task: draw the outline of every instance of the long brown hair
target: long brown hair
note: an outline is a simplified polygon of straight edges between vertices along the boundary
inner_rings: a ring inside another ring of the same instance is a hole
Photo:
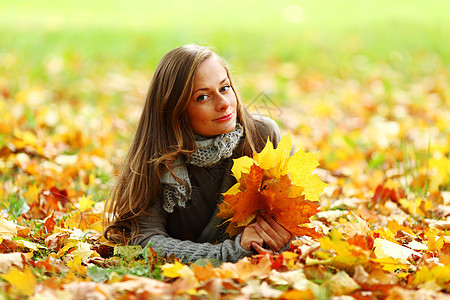
[[[226,71],[237,100],[237,120],[244,128],[244,140],[241,148],[242,154],[251,156],[254,151],[260,151],[266,142],[259,132],[254,120],[245,108],[237,92],[228,68],[221,58],[207,47],[195,45],[186,45],[174,49],[169,52],[161,59],[152,78],[141,116],[131,145],[116,181],[109,194],[106,206],[104,220],[106,225],[104,236],[115,241],[125,241],[123,237],[135,234],[138,229],[135,217],[149,213],[152,206],[157,203],[160,196],[161,188],[160,178],[164,172],[171,171],[171,167],[178,155],[183,154],[188,155],[196,149],[194,134],[188,121],[186,112],[193,89],[195,72],[200,64],[206,59],[214,55],[218,57]]]

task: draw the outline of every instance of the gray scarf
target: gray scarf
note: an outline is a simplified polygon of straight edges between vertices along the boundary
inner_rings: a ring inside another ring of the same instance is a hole
[[[238,122],[236,128],[232,131],[228,133],[219,135],[213,138],[207,138],[196,136],[196,141],[197,149],[192,153],[189,161],[182,155],[178,156],[173,165],[172,170],[176,176],[187,184],[189,188],[178,182],[172,174],[168,171],[161,177],[162,191],[163,207],[166,212],[171,213],[176,205],[184,208],[191,195],[191,184],[187,168],[186,163],[201,167],[212,166],[219,162],[223,158],[227,158],[231,156],[243,135],[243,128]]]

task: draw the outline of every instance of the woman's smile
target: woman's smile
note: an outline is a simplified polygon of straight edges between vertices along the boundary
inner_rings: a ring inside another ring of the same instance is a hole
[[[216,119],[214,120],[217,121],[224,122],[232,119],[233,117],[233,113],[231,113],[229,114],[224,116]]]

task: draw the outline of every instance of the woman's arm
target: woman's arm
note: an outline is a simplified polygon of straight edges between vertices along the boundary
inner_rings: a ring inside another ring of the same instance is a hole
[[[165,235],[155,235],[148,238],[147,242],[151,243],[150,246],[162,256],[169,256],[173,254],[177,257],[181,258],[183,262],[193,262],[200,258],[211,258],[218,259],[225,262],[235,262],[242,258],[253,254],[252,250],[246,250],[240,245],[241,235],[238,235],[235,240],[226,240],[223,242],[215,245],[208,243],[197,243],[187,240],[184,241],[164,236]]]
[[[169,256],[173,254],[181,259],[185,262],[191,262],[201,258],[213,258],[229,262],[234,262],[242,258],[254,254],[251,250],[244,249],[241,245],[241,235],[238,235],[235,240],[225,240],[224,242],[214,245],[210,243],[198,243],[187,240],[185,241],[179,239],[171,238],[167,233],[165,229],[167,218],[167,214],[163,209],[161,204],[157,204],[152,209],[150,215],[136,217],[139,227],[139,233],[130,242],[134,245],[140,245],[144,247],[151,242],[150,246],[162,256]],[[257,242],[262,245],[262,240]]]

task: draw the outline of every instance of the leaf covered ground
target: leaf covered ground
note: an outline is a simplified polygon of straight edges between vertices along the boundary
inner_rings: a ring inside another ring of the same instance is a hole
[[[386,104],[384,85],[375,79],[369,84],[359,85],[354,82],[328,82],[324,78],[311,77],[297,82],[297,87],[305,96],[301,103],[281,108],[276,117],[284,131],[290,130],[294,146],[318,153],[320,165],[316,172],[327,185],[321,195],[319,212],[311,217],[311,226],[322,236],[312,238],[305,235],[292,242],[290,250],[275,256],[256,256],[244,259],[234,264],[203,260],[187,266],[173,257],[160,257],[150,248],[143,249],[124,245],[112,245],[101,237],[101,216],[106,196],[127,145],[117,143],[117,138],[130,131],[131,117],[137,108],[129,104],[124,112],[104,113],[100,107],[88,105],[54,104],[59,94],[42,86],[24,87],[16,92],[5,83],[1,85],[0,120],[0,170],[2,178],[0,189],[2,215],[0,219],[0,295],[7,299],[31,296],[37,299],[100,298],[171,297],[278,298],[290,299],[347,296],[359,299],[378,298],[408,298],[421,297],[448,298],[450,290],[450,224],[449,91],[447,74],[443,71],[439,76],[412,83],[408,89],[389,92],[392,100]],[[321,96],[332,83],[335,98],[332,102]]]
[[[0,71],[0,299],[220,299],[450,299],[450,100],[447,2],[439,1],[426,7],[419,1],[378,2],[368,5],[362,1],[327,1],[325,10],[322,1],[294,3],[267,1],[259,7],[247,1],[237,19],[229,20],[240,0],[225,6],[217,1],[210,6],[201,6],[205,15],[216,14],[219,6],[224,18],[199,18],[198,23],[185,18],[198,13],[199,4],[176,10],[164,2],[139,1],[135,8],[125,2],[85,1],[83,6],[76,2],[31,1],[2,3]],[[249,110],[266,114],[276,120],[285,135],[289,131],[295,149],[316,154],[320,165],[314,172],[327,185],[316,203],[320,205],[308,224],[319,235],[298,237],[288,250],[276,256],[257,255],[232,264],[203,260],[187,265],[172,257],[160,257],[153,249],[110,244],[101,237],[104,202],[130,143],[153,69],[165,51],[179,45],[208,40],[229,63]]]

